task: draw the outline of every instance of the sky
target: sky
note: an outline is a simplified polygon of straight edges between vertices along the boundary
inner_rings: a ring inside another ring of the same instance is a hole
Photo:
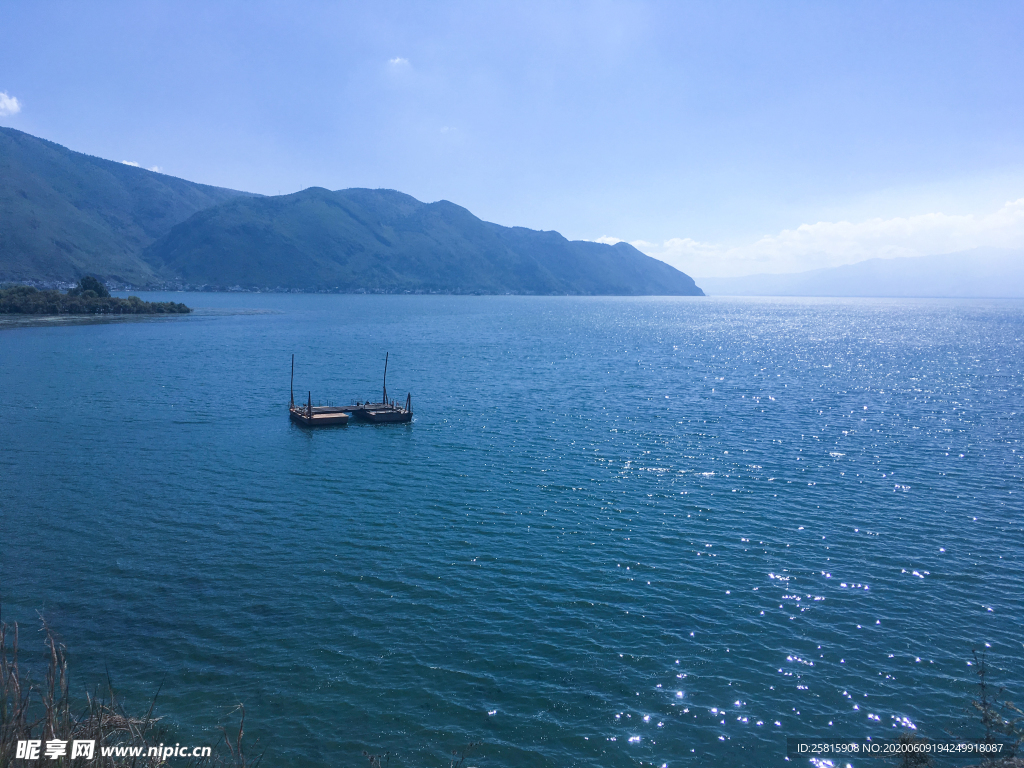
[[[944,253],[985,246],[1024,248],[1024,2],[827,2],[432,2],[102,2],[5,1],[0,28],[0,123],[80,151],[196,181],[266,194],[291,193],[311,186],[393,188],[428,202],[447,199],[492,222],[560,232],[571,239],[624,240],[696,277],[796,271],[883,257]]]

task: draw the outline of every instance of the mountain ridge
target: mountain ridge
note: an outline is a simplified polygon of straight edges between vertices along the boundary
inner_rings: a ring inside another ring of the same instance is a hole
[[[759,296],[800,296],[889,298],[1024,298],[1024,250],[982,247],[971,250],[925,256],[869,259],[852,264],[793,273],[761,274],[727,278],[702,278],[701,282],[708,295]]]
[[[189,287],[216,290],[238,289],[358,292],[501,293],[613,295],[704,295],[689,276],[628,246],[568,240],[556,232],[504,226],[480,220],[465,208],[445,200],[426,204],[395,190],[352,189],[333,192],[316,186],[290,195],[265,196],[204,185],[77,152],[13,129],[0,128],[0,282],[71,282],[87,274],[134,287]]]
[[[38,280],[74,280],[90,272],[114,281],[145,284],[160,279],[139,256],[142,250],[176,224],[199,211],[235,196],[249,196],[249,193],[203,185],[121,163],[75,152],[55,143],[9,128],[0,127],[0,280],[13,281]]]
[[[395,190],[358,188],[333,191],[315,187],[289,195],[233,200],[194,215],[144,251],[144,258],[158,270],[179,275],[187,285],[292,290],[305,286],[315,290],[380,292],[640,294],[699,295],[700,289],[683,273],[626,245],[609,246],[585,241],[570,241],[556,232],[504,226],[480,220],[465,208],[445,200],[426,204]],[[289,272],[283,276],[277,267],[283,262],[289,263]]]

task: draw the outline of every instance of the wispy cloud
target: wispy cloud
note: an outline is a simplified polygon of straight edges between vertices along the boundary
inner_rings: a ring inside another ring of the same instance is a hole
[[[889,258],[947,253],[982,247],[1024,248],[1024,198],[1007,202],[993,213],[958,215],[935,213],[886,219],[878,218],[855,223],[843,221],[807,224],[772,235],[766,235],[751,244],[731,247],[684,238],[673,238],[658,244],[640,240],[630,243],[644,253],[667,262],[692,275],[701,276],[735,276],[748,274],[793,272],[853,263],[872,258]],[[614,238],[603,237],[599,242],[615,242]]]
[[[142,168],[141,164],[137,162],[133,161],[122,160],[121,163],[133,167]],[[163,170],[161,166],[153,166],[151,167],[145,169],[147,170],[159,173]]]
[[[401,57],[396,57],[389,60],[389,64],[396,67],[405,66],[409,65],[409,60]]]
[[[9,96],[7,92],[0,92],[0,117],[10,116],[21,111],[21,105],[16,97]]]

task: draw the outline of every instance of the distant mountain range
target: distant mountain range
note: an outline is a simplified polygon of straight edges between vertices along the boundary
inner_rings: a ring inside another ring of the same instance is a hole
[[[704,295],[690,277],[624,243],[612,245],[564,239],[559,233],[506,227],[482,221],[463,208],[446,201],[427,204],[393,190],[350,189],[333,192],[315,187],[290,195],[266,197],[194,183],[120,163],[88,156],[9,128],[0,128],[0,282],[70,282],[86,275],[137,287],[381,292],[496,293],[604,295]]]
[[[986,248],[940,255],[886,259],[872,259],[849,265],[788,274],[762,274],[729,278],[702,278],[701,283],[708,295],[763,296],[879,297],[918,297],[1009,298],[1024,297],[1024,251]]]
[[[280,197],[238,198],[202,211],[172,229],[143,252],[143,258],[164,274],[175,275],[188,284],[259,286],[274,289],[314,288],[340,291],[577,294],[648,294],[701,295],[691,279],[671,266],[646,256],[627,244],[608,245],[583,241],[569,241],[557,233],[505,227],[482,221],[465,209],[446,201],[427,204],[393,190],[349,189],[335,192],[312,188]]]

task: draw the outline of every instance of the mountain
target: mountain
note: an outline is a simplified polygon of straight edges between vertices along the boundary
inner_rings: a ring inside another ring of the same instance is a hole
[[[75,152],[53,143],[10,128],[0,128],[0,281],[72,281],[88,273],[111,280],[142,285],[161,280],[152,267],[140,258],[144,248],[181,222],[201,210],[246,193],[194,183],[128,165]]]
[[[422,292],[623,295],[703,295],[692,279],[667,264],[647,256],[624,242],[614,246],[584,241],[569,241],[558,233],[506,227],[482,221],[463,208],[446,201],[427,204],[393,190],[348,189],[339,191],[311,188],[294,194],[274,197],[237,198],[195,214],[148,247],[143,256],[154,268],[191,286],[256,288],[276,290],[308,289],[347,292]]]
[[[463,208],[446,201],[426,204],[392,190],[351,189],[333,192],[315,187],[292,195],[265,197],[199,184],[80,153],[10,128],[0,128],[0,282],[71,282],[87,274],[135,287],[188,286],[210,289],[245,288],[360,292],[534,293],[703,295],[687,275],[620,242],[617,246],[567,240],[557,233],[505,227],[481,221]]]
[[[729,278],[702,278],[701,283],[710,295],[867,297],[984,297],[1001,298],[1024,297],[1024,251],[988,248],[979,248],[967,251],[940,255],[886,259],[872,259],[849,265],[788,274],[762,274]]]

